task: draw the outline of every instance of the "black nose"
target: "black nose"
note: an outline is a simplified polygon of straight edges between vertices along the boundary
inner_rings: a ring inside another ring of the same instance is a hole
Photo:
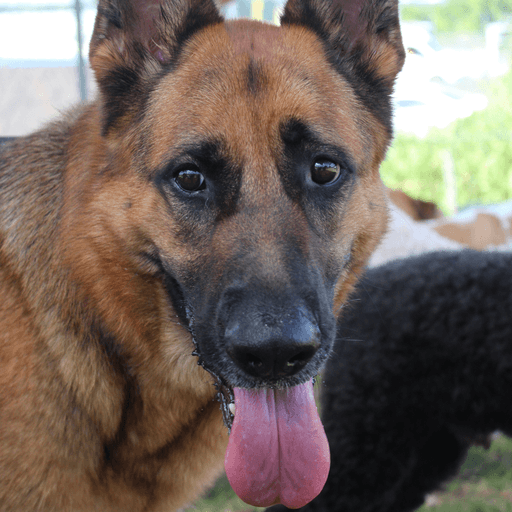
[[[243,304],[238,307],[232,308],[225,328],[224,337],[227,353],[240,369],[252,376],[268,379],[273,379],[294,375],[306,366],[320,347],[321,343],[321,331],[310,310],[303,303],[296,306],[286,307],[278,306],[274,308],[268,306],[262,307]]]

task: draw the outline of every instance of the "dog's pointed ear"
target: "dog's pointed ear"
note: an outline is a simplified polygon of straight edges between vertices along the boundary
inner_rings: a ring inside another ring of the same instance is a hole
[[[97,81],[103,106],[102,111],[104,117],[103,130],[104,135],[123,118],[135,110],[140,109],[150,87],[147,82],[165,65],[170,66],[179,58],[181,50],[190,37],[203,28],[224,21],[212,0],[99,0],[98,9],[89,52],[89,59]]]
[[[222,18],[213,0],[100,0],[97,13],[94,30],[90,45],[90,57],[91,63],[100,49],[106,44],[110,46],[110,50],[118,53],[126,59],[132,57],[131,52],[145,53],[164,63],[176,58],[180,48],[191,35],[208,25],[221,22]]]
[[[281,18],[281,25],[297,25],[306,27],[315,32],[324,44],[329,58],[338,71],[351,80],[365,100],[369,95],[383,94],[387,97],[391,94],[395,78],[402,67],[405,57],[399,23],[398,0],[288,0]]]

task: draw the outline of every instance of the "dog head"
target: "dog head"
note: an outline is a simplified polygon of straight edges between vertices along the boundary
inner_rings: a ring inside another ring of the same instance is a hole
[[[364,264],[384,232],[387,218],[383,188],[377,171],[392,137],[390,94],[404,58],[395,0],[288,0],[279,27],[245,20],[224,22],[212,0],[101,0],[90,50],[90,61],[99,86],[100,127],[95,138],[95,186],[101,193],[76,198],[94,222],[95,240],[82,250],[93,255],[102,274],[90,287],[90,295],[105,305],[107,297],[118,304],[117,323],[109,328],[129,338],[127,325],[140,334],[140,343],[159,343],[163,323],[178,319],[184,335],[174,342],[184,357],[192,352],[190,332],[202,365],[230,389],[284,389],[302,384],[316,375],[328,356],[335,334],[336,317]]]

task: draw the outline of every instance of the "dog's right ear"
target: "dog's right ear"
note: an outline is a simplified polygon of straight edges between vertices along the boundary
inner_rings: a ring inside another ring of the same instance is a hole
[[[213,0],[99,0],[98,9],[89,51],[89,60],[94,71],[101,95],[106,105],[107,115],[104,133],[127,111],[136,103],[138,94],[148,89],[140,86],[147,74],[156,71],[163,65],[172,65],[179,57],[180,52],[187,40],[198,31],[210,25],[224,21]]]

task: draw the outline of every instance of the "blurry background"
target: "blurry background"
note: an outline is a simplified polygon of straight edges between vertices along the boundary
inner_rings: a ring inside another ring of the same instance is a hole
[[[397,137],[383,168],[383,180],[392,188],[400,188],[414,197],[436,202],[447,215],[469,205],[495,203],[512,199],[512,79],[510,68],[512,53],[512,0],[405,0],[401,5],[404,43],[408,50],[405,67],[397,82],[395,99],[396,109],[395,122]],[[94,24],[96,0],[0,0],[0,136],[25,134],[35,129],[74,103],[94,97],[95,87],[87,62],[88,44]],[[281,0],[235,0],[223,6],[226,18],[245,16],[277,23],[282,5]]]
[[[390,188],[401,189],[414,198],[435,202],[446,215],[462,215],[474,205],[491,205],[490,210],[505,207],[509,213],[512,209],[512,0],[408,0],[401,3],[402,30],[407,53],[404,69],[398,79],[395,97],[395,117],[396,137],[381,170],[384,181]],[[0,136],[23,135],[37,128],[71,105],[95,97],[95,87],[87,62],[88,44],[94,24],[96,0],[0,0]],[[512,512],[512,442],[499,435],[489,451],[473,448],[458,478],[448,486],[446,492],[431,496],[424,507],[441,512]],[[223,6],[226,18],[243,16],[277,23],[283,3],[273,0],[236,0]],[[233,495],[225,479],[221,479],[216,487],[190,509],[205,512],[249,511],[254,509],[245,505]]]

